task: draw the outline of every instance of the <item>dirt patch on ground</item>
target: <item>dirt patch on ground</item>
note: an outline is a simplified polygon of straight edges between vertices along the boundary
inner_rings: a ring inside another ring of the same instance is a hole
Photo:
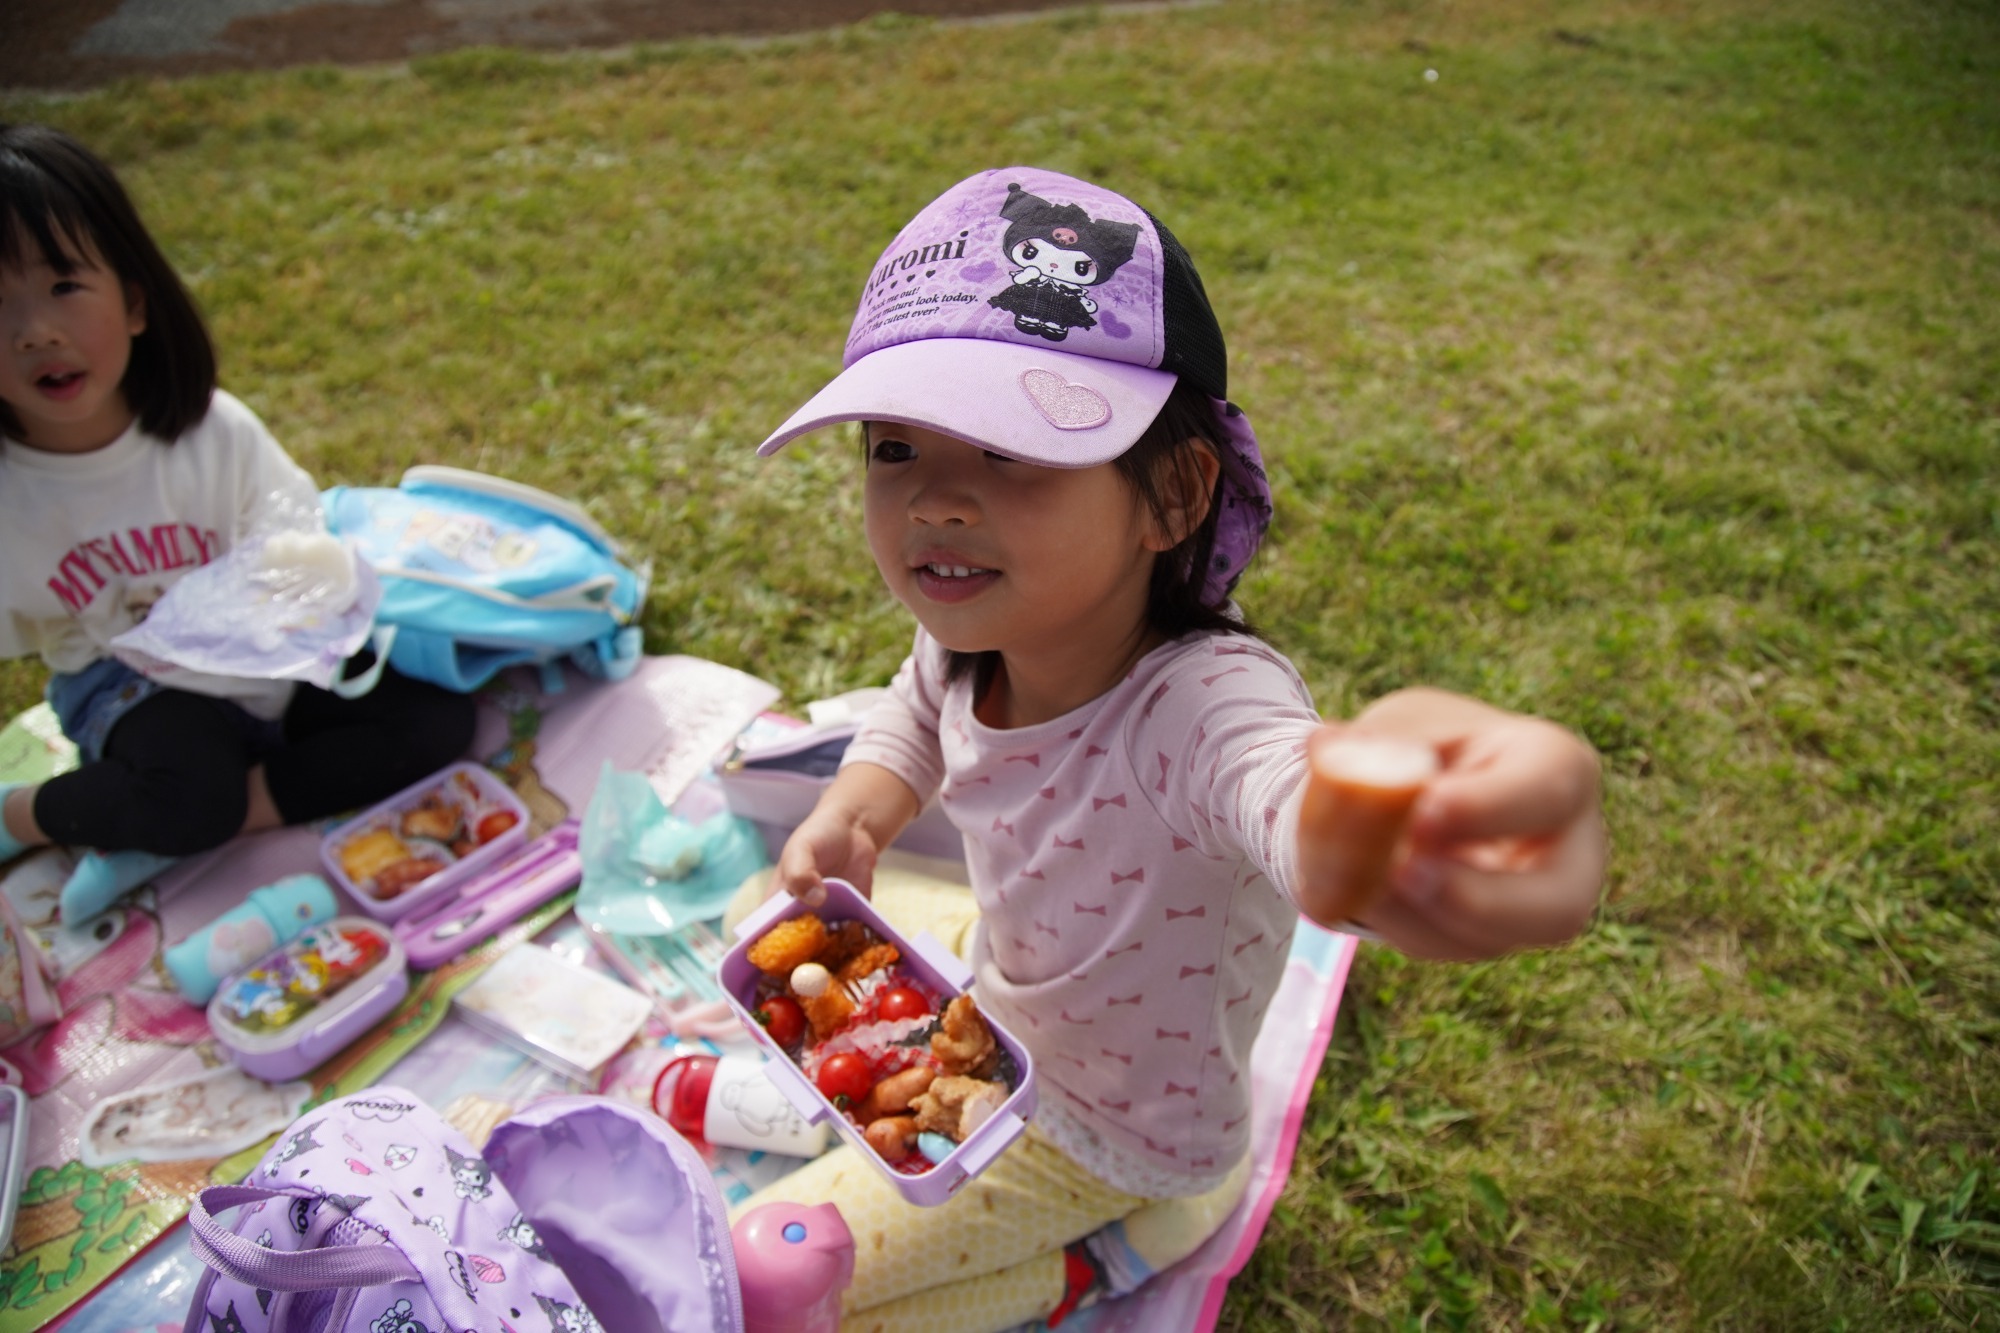
[[[283,0],[159,0],[134,6],[127,0],[74,0],[53,4],[0,0],[8,36],[0,45],[0,88],[80,89],[131,77],[169,76],[317,63],[358,64],[389,62],[475,45],[501,45],[544,50],[602,47],[704,36],[781,34],[845,25],[885,11],[932,17],[968,17],[1068,7],[1076,0],[628,0],[359,0],[284,7]]]

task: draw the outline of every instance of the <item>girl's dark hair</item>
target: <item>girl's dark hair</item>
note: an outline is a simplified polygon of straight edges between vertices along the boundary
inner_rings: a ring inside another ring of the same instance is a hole
[[[60,275],[74,273],[88,247],[93,247],[122,283],[137,288],[144,302],[145,330],[133,339],[132,354],[120,388],[146,432],[172,442],[206,415],[216,384],[216,360],[213,345],[195,302],[147,232],[132,203],[110,168],[70,135],[47,126],[0,124],[0,267],[24,267],[31,262],[29,245]],[[10,406],[0,401],[0,428],[18,437],[23,426]]]
[[[1224,441],[1209,398],[1182,378],[1176,382],[1160,412],[1135,443],[1112,462],[1140,502],[1163,527],[1172,524],[1176,471],[1184,469],[1194,477],[1196,441],[1204,442],[1219,458],[1224,457]],[[1146,613],[1147,625],[1169,641],[1194,632],[1231,632],[1254,635],[1260,632],[1246,620],[1204,600],[1203,593],[1222,507],[1222,477],[1219,472],[1202,522],[1177,545],[1156,557],[1151,576]],[[1000,659],[997,652],[963,653],[947,649],[947,682],[974,672],[975,696],[984,692]]]

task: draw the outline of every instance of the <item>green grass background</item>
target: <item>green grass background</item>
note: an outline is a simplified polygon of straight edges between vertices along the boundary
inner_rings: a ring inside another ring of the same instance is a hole
[[[1212,7],[948,28],[893,19],[793,42],[691,45],[559,58],[476,50],[387,71],[310,70],[122,86],[65,99],[0,94],[0,115],[64,124],[113,159],[213,318],[226,378],[322,482],[385,484],[418,460],[484,468],[574,496],[655,562],[647,642],[757,671],[798,701],[887,677],[910,627],[879,589],[858,534],[858,461],[843,437],[760,464],[750,447],[831,374],[871,259],[919,203],[975,168],[1029,162],[1104,180],[1154,208],[1193,250],[1232,342],[1232,394],[1256,419],[1275,476],[1277,524],[1241,595],[1336,715],[1403,683],[1434,682],[1562,720],[1604,752],[1615,859],[1602,917],[1575,947],[1473,967],[1418,965],[1370,948],[1357,966],[1284,1201],[1226,1309],[1226,1327],[1852,1329],[2000,1326],[2000,933],[1995,916],[2000,394],[2000,11],[1972,0],[1233,1]],[[33,702],[39,668],[0,673],[0,705]]]

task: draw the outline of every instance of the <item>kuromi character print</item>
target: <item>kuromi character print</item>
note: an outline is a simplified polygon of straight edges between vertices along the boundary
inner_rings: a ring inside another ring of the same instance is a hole
[[[491,1193],[492,1170],[484,1160],[476,1156],[468,1158],[461,1155],[447,1145],[445,1149],[450,1165],[450,1172],[455,1192],[460,1199],[478,1201],[486,1199]]]
[[[235,1305],[231,1300],[223,1314],[218,1315],[211,1311],[209,1315],[211,1333],[248,1333],[237,1312]]]
[[[408,1299],[399,1299],[395,1305],[386,1310],[369,1325],[371,1333],[433,1333],[422,1322],[415,1318],[413,1307]]]
[[[1098,305],[1084,292],[1106,281],[1133,256],[1141,228],[1135,224],[1090,219],[1085,210],[1073,204],[1051,203],[1011,183],[999,213],[1010,222],[1002,242],[1008,260],[1017,266],[1008,288],[989,298],[989,304],[1014,315],[1016,330],[1055,342],[1064,341],[1072,328],[1095,328]]]
[[[453,1282],[475,1303],[478,1299],[478,1294],[474,1279],[468,1267],[465,1256],[457,1250],[446,1250],[446,1263],[448,1274]]]
[[[268,1316],[272,1295],[271,1290],[259,1288],[254,1293],[261,1311]],[[267,1250],[273,1248],[274,1241],[273,1234],[269,1229],[265,1229],[255,1239],[254,1244]]]
[[[399,1121],[416,1107],[414,1103],[388,1097],[351,1097],[344,1105],[347,1113],[360,1120],[372,1120],[384,1123]]]
[[[296,1198],[290,1201],[288,1215],[294,1230],[300,1235],[306,1235],[312,1226],[314,1217],[323,1205],[332,1204],[343,1216],[350,1216],[362,1205],[369,1201],[369,1196],[355,1196],[330,1194],[316,1188],[310,1197]]]
[[[499,1233],[499,1238],[508,1241],[527,1253],[546,1262],[551,1258],[532,1225],[527,1221],[522,1213],[517,1210],[512,1219]]]
[[[314,1137],[316,1130],[320,1127],[321,1121],[314,1121],[293,1134],[279,1151],[265,1164],[265,1174],[275,1176],[282,1165],[323,1146]]]
[[[537,1294],[536,1299],[549,1319],[552,1333],[605,1333],[593,1313],[581,1304],[572,1305]]]

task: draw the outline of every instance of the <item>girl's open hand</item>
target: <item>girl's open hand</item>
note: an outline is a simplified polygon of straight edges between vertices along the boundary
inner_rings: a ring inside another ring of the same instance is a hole
[[[1434,748],[1441,766],[1411,811],[1407,854],[1392,873],[1388,890],[1366,911],[1364,924],[1412,956],[1440,959],[1478,959],[1569,940],[1586,926],[1600,895],[1608,849],[1601,809],[1599,765],[1595,752],[1576,735],[1546,720],[1511,713],[1468,698],[1434,690],[1409,690],[1386,697],[1362,712],[1347,730],[1424,743]]]

